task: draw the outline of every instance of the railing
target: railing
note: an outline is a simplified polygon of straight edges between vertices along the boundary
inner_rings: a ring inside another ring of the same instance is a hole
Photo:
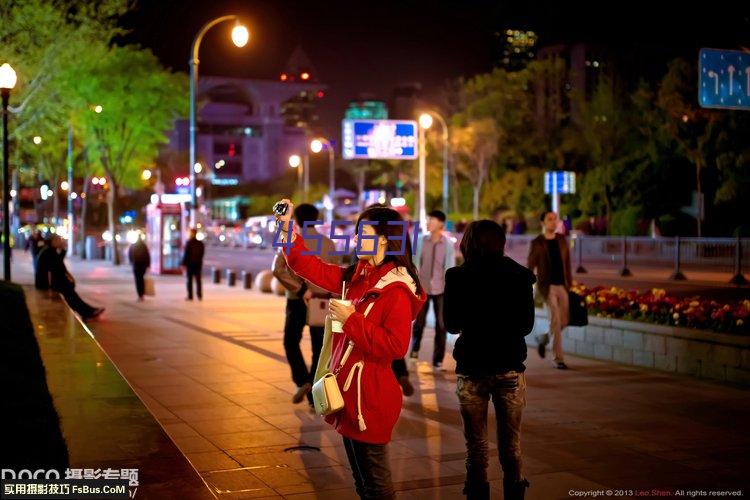
[[[568,239],[571,246],[571,256],[573,267],[577,272],[586,272],[586,266],[593,264],[607,264],[618,267],[622,276],[630,275],[629,265],[661,267],[672,266],[673,270],[670,278],[675,280],[686,279],[681,269],[696,269],[720,272],[732,273],[732,283],[742,284],[746,283],[742,273],[744,263],[750,262],[750,238],[726,238],[632,237],[588,236],[574,235]],[[505,252],[517,259],[528,252],[529,243],[536,236],[530,235],[508,235]]]

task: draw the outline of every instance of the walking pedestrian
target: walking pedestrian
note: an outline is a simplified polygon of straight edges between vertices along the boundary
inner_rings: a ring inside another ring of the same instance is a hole
[[[65,266],[64,260],[67,248],[64,241],[59,235],[55,234],[50,239],[50,244],[40,252],[39,257],[37,272],[40,277],[37,283],[37,288],[46,289],[50,288],[61,294],[69,306],[85,320],[98,317],[104,312],[104,308],[91,306],[82,299],[75,290],[75,279]],[[45,276],[47,281],[43,281]]]
[[[331,298],[331,293],[299,277],[289,268],[283,254],[283,250],[279,250],[274,259],[272,267],[273,274],[286,289],[286,312],[284,330],[284,347],[286,355],[297,390],[292,399],[293,404],[301,403],[306,397],[311,407],[313,403],[311,391],[314,376],[323,342],[324,328],[322,324],[308,324],[312,349],[312,364],[309,370],[306,364],[300,346],[305,325],[308,321],[308,306],[312,300],[315,305],[320,306],[316,299],[327,300]],[[336,251],[333,242],[328,238],[322,235],[311,225],[304,230],[304,223],[318,221],[319,210],[311,204],[301,204],[294,209],[294,219],[306,246],[319,250],[319,255],[325,262],[335,263],[339,260],[330,254]]]
[[[189,234],[189,238],[186,243],[183,258],[181,264],[185,271],[187,282],[187,290],[188,294],[185,300],[193,301],[193,281],[195,281],[198,300],[202,300],[202,268],[205,251],[205,247],[202,241],[198,240],[197,235],[197,230],[192,228]]]
[[[331,318],[342,324],[341,333],[332,333],[331,366],[342,368],[335,375],[344,399],[344,408],[324,417],[342,436],[358,495],[366,499],[394,499],[387,445],[403,405],[401,389],[392,373],[392,361],[403,358],[408,348],[411,324],[425,301],[416,269],[412,263],[410,243],[402,217],[395,210],[385,207],[371,207],[359,215],[353,244],[359,241],[357,262],[347,268],[326,263],[318,257],[311,255],[298,233],[292,233],[291,245],[285,252],[287,262],[293,271],[305,279],[333,293],[345,288],[344,298],[351,301],[349,306],[341,301],[331,301],[329,311]],[[281,218],[283,240],[291,215],[288,210]],[[280,202],[293,207],[289,199]],[[373,222],[360,226],[361,221]]]
[[[453,354],[456,360],[457,390],[467,449],[464,493],[471,499],[489,499],[488,467],[488,405],[491,398],[495,409],[499,456],[503,474],[504,499],[509,500],[522,500],[528,483],[523,476],[520,438],[522,413],[526,403],[525,361],[527,353],[524,337],[531,332],[534,322],[533,273],[504,254],[505,233],[501,226],[489,219],[470,223],[459,245],[465,260],[463,264],[446,271],[445,284],[444,311],[446,327],[451,334],[458,334]]]
[[[143,301],[145,292],[145,282],[144,277],[147,270],[150,266],[150,257],[149,250],[143,238],[139,235],[138,241],[131,245],[128,251],[128,256],[132,266],[133,270],[137,294],[138,296],[138,301]]]
[[[529,251],[527,268],[536,272],[537,282],[537,289],[544,299],[549,311],[549,321],[554,354],[553,367],[560,369],[567,369],[562,346],[562,331],[567,326],[569,317],[569,297],[568,293],[572,282],[570,251],[565,237],[558,233],[558,218],[556,212],[546,211],[540,216],[543,232],[531,242]],[[546,347],[549,342],[549,334],[537,335],[537,347],[540,357],[544,358],[546,354]]]
[[[424,329],[429,306],[432,302],[435,319],[435,337],[432,363],[434,368],[440,369],[444,358],[446,341],[446,332],[443,322],[443,296],[445,283],[444,278],[446,270],[455,266],[455,252],[453,243],[444,230],[446,216],[441,210],[434,210],[428,214],[427,225],[428,233],[419,238],[415,256],[415,265],[419,272],[420,281],[427,295],[427,301],[414,322],[412,334],[411,359],[418,359]]]
[[[26,251],[29,251],[32,257],[32,265],[34,273],[36,273],[37,263],[39,253],[46,243],[40,230],[36,229],[34,232],[26,242]]]

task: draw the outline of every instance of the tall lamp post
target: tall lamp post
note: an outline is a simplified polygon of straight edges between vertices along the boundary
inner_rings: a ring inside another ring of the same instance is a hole
[[[297,169],[298,185],[298,189],[303,190],[304,192],[303,181],[303,171],[304,167],[302,158],[298,154],[294,154],[289,157],[288,161],[289,167]]]
[[[447,214],[449,211],[449,131],[446,120],[437,112],[432,110],[421,115],[430,117],[429,120],[430,125],[424,128],[428,128],[431,126],[432,122],[431,118],[434,116],[440,122],[442,129],[443,153],[442,193],[442,211]],[[425,123],[427,123],[428,118],[425,118]]]
[[[3,250],[4,278],[7,282],[11,280],[10,254],[11,250],[10,245],[10,208],[11,198],[10,194],[9,161],[8,118],[8,109],[10,93],[15,86],[17,79],[16,73],[8,63],[4,63],[0,68],[0,93],[2,97],[3,147]]]
[[[329,158],[329,189],[328,195],[331,203],[331,207],[328,211],[328,223],[333,220],[335,188],[335,166],[334,149],[330,141],[324,138],[316,138],[311,142],[310,147],[313,153],[320,153],[324,148],[327,149]]]
[[[419,207],[418,216],[420,231],[424,231],[426,227],[426,141],[426,130],[432,126],[433,120],[431,114],[423,113],[419,118],[419,171],[419,198],[418,205]]]
[[[227,15],[215,19],[205,24],[197,34],[192,43],[189,62],[190,72],[190,99],[189,122],[189,167],[191,202],[190,217],[190,224],[194,227],[196,220],[197,201],[196,188],[196,136],[197,132],[196,117],[196,94],[197,90],[199,61],[198,56],[201,42],[206,32],[216,25],[226,21],[236,21],[231,34],[232,41],[238,47],[244,47],[249,39],[248,29],[239,22],[239,17],[235,15]]]

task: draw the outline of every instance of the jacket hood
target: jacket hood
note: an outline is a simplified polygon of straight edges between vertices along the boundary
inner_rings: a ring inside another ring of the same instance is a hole
[[[423,290],[418,295],[416,283],[410,275],[405,267],[402,266],[398,267],[394,267],[382,276],[378,281],[370,290],[380,293],[387,288],[392,287],[400,287],[409,292],[412,309],[412,315],[414,319],[421,309],[426,298]]]

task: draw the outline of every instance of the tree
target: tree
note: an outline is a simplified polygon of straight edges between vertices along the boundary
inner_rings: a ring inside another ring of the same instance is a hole
[[[498,153],[499,133],[494,121],[489,117],[469,121],[465,126],[454,126],[452,132],[452,142],[459,161],[456,168],[471,181],[473,192],[473,200],[472,211],[474,220],[479,218],[479,201],[482,187],[487,178],[490,164]]]
[[[109,182],[108,211],[109,228],[112,235],[113,263],[119,265],[119,254],[117,248],[115,220],[118,191],[121,187],[132,188],[140,186],[142,169],[147,165],[152,165],[158,154],[160,145],[167,142],[167,133],[171,128],[175,119],[186,114],[186,77],[166,71],[150,51],[130,46],[109,48],[102,52],[100,58],[91,60],[79,78],[77,88],[78,108],[83,109],[87,104],[101,106],[101,113],[91,112],[80,114],[80,124],[89,140],[89,155],[93,164],[104,172]]]

